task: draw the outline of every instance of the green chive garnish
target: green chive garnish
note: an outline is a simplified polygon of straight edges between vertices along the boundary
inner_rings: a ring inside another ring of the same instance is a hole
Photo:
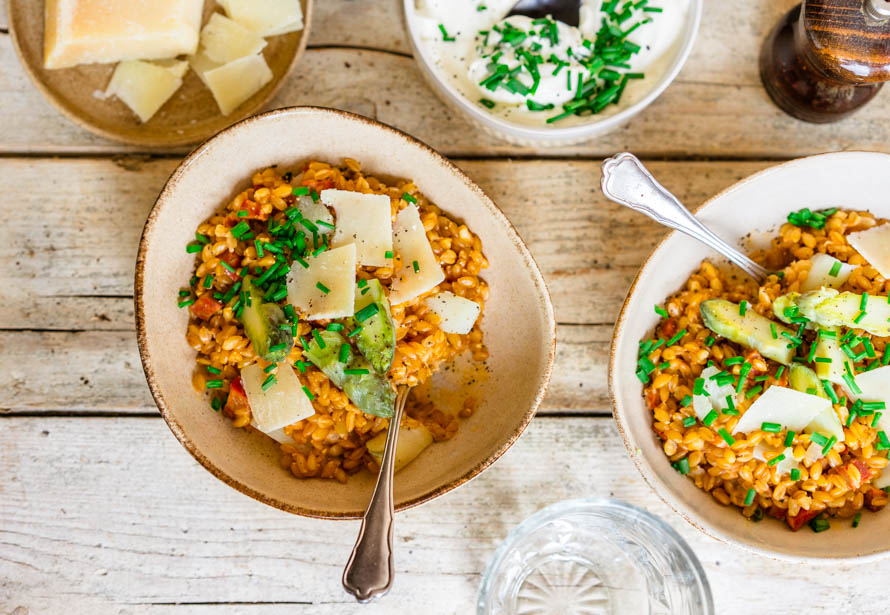
[[[763,422],[761,426],[761,431],[773,433],[777,433],[781,432],[782,428],[781,424],[768,422]]]
[[[330,293],[330,289],[328,289],[325,285],[320,282],[317,282],[316,286],[319,290],[325,294],[326,294]]]
[[[350,356],[351,351],[350,349],[351,347],[347,344],[343,344],[340,348],[338,358],[339,362],[344,364],[348,363]]]
[[[379,311],[379,307],[376,303],[372,303],[357,311],[354,316],[357,322],[363,322],[373,316]]]
[[[795,435],[796,435],[794,431],[789,430],[786,434],[784,441],[784,446],[787,447],[791,446],[793,442]]]
[[[354,369],[343,369],[343,373],[347,375],[364,375],[369,374],[369,370],[364,368],[358,368]]]
[[[837,277],[842,269],[842,263],[839,261],[835,261],[832,266],[828,274],[833,277]]]
[[[204,247],[200,244],[190,243],[186,245],[186,252],[190,254],[200,252],[203,248]]]
[[[731,446],[736,442],[725,428],[719,428],[718,433],[727,444],[727,445]]]
[[[206,389],[217,389],[223,387],[223,380],[219,379],[210,380],[206,381]]]
[[[690,417],[685,417],[682,422],[683,426],[688,428],[696,424],[696,418],[692,416],[688,416]]]
[[[785,457],[784,453],[782,453],[774,457],[767,462],[767,465],[771,467],[779,463],[785,459]]]
[[[719,415],[716,411],[712,409],[704,418],[701,422],[706,426],[711,426],[716,419],[717,419]]]
[[[308,388],[309,387],[303,386],[302,388],[307,397],[311,400],[310,401],[314,400],[314,396]]]
[[[320,335],[317,329],[312,329],[312,335],[317,344],[319,348],[324,349],[326,345],[323,339]]]
[[[669,316],[668,312],[663,308],[655,304],[654,309],[657,314],[663,318],[668,318]]]
[[[753,503],[756,493],[756,492],[753,488],[749,488],[747,492],[744,502],[745,506],[749,506]]]

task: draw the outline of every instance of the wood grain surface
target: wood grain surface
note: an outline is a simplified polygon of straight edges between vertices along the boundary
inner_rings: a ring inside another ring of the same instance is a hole
[[[481,574],[494,548],[514,526],[539,508],[566,498],[619,497],[661,516],[689,541],[707,571],[719,615],[753,613],[866,614],[886,612],[883,579],[889,565],[794,566],[747,554],[699,534],[660,502],[635,471],[609,416],[606,374],[612,323],[636,270],[665,232],[654,223],[606,202],[598,191],[600,158],[627,149],[642,155],[663,184],[693,206],[739,179],[778,161],[811,153],[843,149],[889,150],[890,96],[882,94],[862,112],[834,126],[809,126],[789,119],[770,104],[757,78],[757,56],[763,36],[794,0],[706,1],[700,36],[686,67],[668,91],[631,125],[595,141],[559,150],[531,151],[480,135],[440,103],[414,66],[401,25],[400,0],[318,0],[307,54],[270,107],[304,104],[333,106],[368,115],[411,133],[452,157],[505,211],[530,247],[550,287],[559,323],[557,360],[550,390],[530,429],[500,461],[464,488],[396,518],[396,585],[385,599],[359,608],[340,588],[340,575],[357,531],[357,523],[308,520],[265,507],[225,486],[197,465],[169,432],[148,395],[135,344],[132,297],[133,265],[143,222],[159,190],[185,150],[138,151],[92,136],[63,119],[36,91],[20,68],[7,33],[5,0],[0,0],[0,175],[6,216],[0,228],[0,499],[0,615],[75,614],[331,614],[472,614]]]

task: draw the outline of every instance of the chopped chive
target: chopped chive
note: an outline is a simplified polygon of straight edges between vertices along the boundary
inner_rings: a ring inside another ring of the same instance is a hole
[[[826,357],[817,357],[813,360],[817,363],[822,363],[829,364],[833,362],[832,358]]]
[[[785,459],[785,455],[786,454],[782,453],[774,457],[767,462],[767,465],[771,467],[779,463]]]
[[[310,189],[306,186],[301,186],[293,188],[292,193],[295,196],[309,195]]]
[[[857,512],[853,519],[851,524],[852,528],[857,528],[859,525],[861,520],[862,514],[860,510],[859,512]]]
[[[401,194],[401,199],[407,202],[412,204],[416,204],[417,202],[416,198],[407,192],[403,192],[402,196]]]
[[[663,308],[655,304],[654,309],[654,310],[657,314],[663,318],[669,318],[669,315],[667,311]]]
[[[358,326],[350,332],[347,336],[347,337],[351,338],[359,334],[359,333],[362,329],[362,326]]]
[[[364,375],[369,374],[369,370],[364,368],[357,368],[353,369],[343,369],[343,373],[347,375]]]
[[[343,330],[344,326],[340,323],[331,323],[325,328],[329,331],[333,331],[335,332]]]
[[[752,487],[747,491],[744,503],[745,506],[749,506],[753,503],[756,493],[756,492]]]
[[[696,418],[693,416],[688,416],[690,417],[685,417],[682,422],[683,426],[688,428],[689,427],[694,426],[696,423]]]
[[[308,388],[309,387],[303,386],[302,388],[304,392],[309,399],[310,401],[314,400],[314,396]]]
[[[704,395],[704,388],[705,380],[702,378],[697,378],[694,383],[693,394],[696,395]]]
[[[789,430],[786,434],[784,441],[784,446],[787,447],[791,446],[792,443],[796,434],[794,431]]]
[[[221,374],[221,370],[215,367],[207,365],[206,369],[209,373],[217,375]]]
[[[202,244],[189,243],[186,247],[186,252],[190,254],[200,252],[203,248]]]
[[[277,364],[273,363],[272,363],[263,370],[267,374],[272,371],[277,367]]]
[[[206,389],[217,389],[223,386],[223,379],[215,379],[213,380],[207,380],[205,385]]]
[[[724,360],[724,364],[728,366],[733,366],[739,364],[744,363],[745,359],[739,355],[735,357],[731,357]]]
[[[776,380],[780,379],[783,373],[784,373],[785,367],[784,365],[781,365],[777,371],[775,376]]]
[[[391,259],[395,256],[394,255],[393,251],[386,251],[384,255],[386,259]]]
[[[280,343],[269,347],[269,351],[272,352],[276,352],[282,350],[283,350],[288,346],[284,343]]]
[[[330,293],[330,289],[327,288],[323,283],[319,282],[317,282],[316,287],[317,288],[325,294],[326,294]]]
[[[415,273],[417,273],[419,270],[419,264],[417,260],[415,260],[412,262],[412,266]]]
[[[323,339],[320,335],[317,329],[312,329],[312,335],[317,344],[319,348],[324,349],[326,345]]]
[[[298,362],[294,363],[294,367],[298,369],[301,373],[306,373],[306,364],[302,361],[296,361]]]
[[[709,411],[702,421],[705,426],[711,426],[716,419],[717,419],[719,415],[716,411],[712,409],[713,410]]]
[[[222,400],[218,397],[213,397],[211,401],[211,407],[214,411],[218,411],[221,409],[222,405]]]
[[[811,520],[809,523],[810,528],[816,533],[819,533],[830,529],[830,524],[828,520],[821,517],[821,516]]]
[[[842,263],[839,261],[835,261],[832,266],[828,274],[833,277],[837,277],[842,269]]]
[[[827,380],[822,380],[821,382],[825,393],[831,400],[833,404],[839,404],[839,399],[831,383]]]
[[[688,407],[693,403],[693,399],[691,395],[685,395],[681,402],[680,402],[682,407]]]
[[[181,308],[186,307],[196,302],[194,298],[191,298],[186,300],[178,302],[178,307]]]
[[[241,221],[229,231],[232,237],[239,238],[243,235],[249,232],[250,228],[249,224],[245,221]]]
[[[799,468],[792,468],[790,472],[790,476],[791,480],[796,481],[800,479],[801,474]]]
[[[770,326],[771,332],[773,339],[778,339],[778,334],[777,330],[776,325],[774,322],[770,322]]]
[[[677,462],[676,461],[675,467],[678,472],[683,475],[687,475],[690,469],[688,459],[687,457],[684,457]]]
[[[485,98],[481,98],[480,100],[479,98],[479,103],[486,107],[486,108],[491,109],[495,106],[495,102],[494,102],[489,99]]]
[[[781,432],[782,428],[781,424],[769,422],[763,422],[761,425],[761,431],[773,433],[777,433]]]
[[[883,413],[881,412],[876,412],[871,424],[872,427],[876,427],[879,422],[881,418]]]
[[[748,390],[745,395],[746,399],[750,399],[761,392],[763,389],[763,385],[757,385]]]
[[[845,373],[842,378],[848,386],[855,394],[860,395],[862,394],[862,390],[855,381],[855,378],[849,373]]]
[[[853,320],[854,324],[859,324],[865,317],[866,316],[866,312],[861,310]]]
[[[349,344],[344,344],[340,347],[338,359],[340,363],[346,364],[349,360],[351,352],[351,348]]]
[[[706,346],[709,347],[713,346],[716,341],[714,337],[712,336],[708,336],[705,341]]]
[[[825,445],[822,450],[822,454],[825,455],[828,453],[837,441],[837,437],[833,435],[831,437]]]
[[[666,345],[671,346],[680,341],[687,332],[687,330],[683,329],[675,334],[672,338],[669,339]]]
[[[376,303],[372,303],[357,311],[354,316],[357,322],[363,322],[373,316],[379,311],[379,307]]]
[[[442,23],[438,24],[438,28],[442,34],[442,40],[446,42],[451,42],[455,41],[455,37],[449,36],[446,29]]]
[[[823,446],[827,444],[829,440],[825,436],[818,432],[811,433],[810,439],[818,445]]]
[[[742,317],[746,314],[748,303],[746,300],[742,300],[740,304],[739,309],[739,313]]]
[[[190,295],[191,293],[191,291],[187,290],[182,290],[178,292],[179,297],[185,297]]]
[[[334,225],[322,220],[316,220],[316,223],[318,226],[330,229],[334,229],[335,227]]]
[[[734,439],[725,428],[719,428],[718,433],[721,437],[727,444],[727,445],[731,446],[735,443]]]

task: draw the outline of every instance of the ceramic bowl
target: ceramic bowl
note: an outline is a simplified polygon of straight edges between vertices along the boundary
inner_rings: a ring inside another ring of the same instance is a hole
[[[864,512],[860,528],[854,530],[849,523],[833,522],[830,530],[817,536],[807,528],[792,533],[785,524],[767,518],[759,524],[746,520],[735,507],[724,507],[671,467],[652,429],[652,415],[643,402],[641,384],[634,374],[639,340],[651,332],[658,318],[651,306],[663,303],[666,297],[678,290],[704,259],[720,259],[702,244],[674,231],[661,242],[638,273],[619,316],[612,344],[610,364],[610,388],[615,418],[630,455],[646,481],[661,498],[692,525],[714,538],[770,557],[792,560],[840,560],[876,558],[890,551],[890,514]],[[764,170],[740,182],[705,203],[695,215],[729,243],[748,249],[767,244],[791,211],[806,207],[814,209],[837,207],[868,210],[881,217],[890,218],[890,155],[876,153],[844,152],[799,159]]]
[[[415,13],[417,0],[403,0],[403,13],[414,58],[424,78],[443,102],[472,122],[476,127],[493,136],[515,144],[527,147],[557,147],[575,144],[600,136],[623,126],[647,107],[671,84],[685,63],[692,49],[699,27],[704,0],[690,0],[689,10],[684,26],[663,73],[656,79],[646,80],[650,88],[636,102],[611,115],[604,114],[592,116],[584,124],[562,127],[556,126],[536,127],[515,123],[491,114],[465,96],[446,79],[442,76],[422,43]]]
[[[304,19],[304,30],[267,38],[267,45],[262,52],[273,75],[273,79],[228,115],[221,113],[211,93],[192,69],[185,73],[182,85],[148,122],[142,123],[126,105],[115,97],[104,98],[101,94],[105,89],[117,64],[92,64],[54,70],[43,68],[44,16],[44,3],[32,0],[8,0],[8,21],[15,49],[31,81],[53,106],[70,120],[99,136],[128,144],[151,147],[174,147],[201,142],[232,123],[256,112],[275,95],[305,50],[312,21],[313,0],[301,0]],[[221,12],[218,2],[204,2],[203,24],[215,12]]]
[[[195,261],[184,251],[198,224],[247,185],[252,173],[274,164],[288,168],[312,158],[339,164],[345,156],[359,160],[367,172],[385,178],[410,178],[433,201],[454,218],[463,221],[480,236],[491,267],[481,273],[491,290],[483,317],[483,328],[490,355],[487,378],[480,378],[472,393],[479,403],[475,414],[463,422],[455,438],[432,446],[396,476],[394,498],[397,509],[405,509],[445,493],[481,473],[514,443],[534,414],[548,383],[554,354],[555,326],[551,302],[540,272],[527,248],[502,212],[460,169],[425,145],[392,128],[356,115],[329,109],[303,107],[277,110],[243,120],[215,136],[191,153],[172,174],[149,215],[141,239],[136,266],[135,292],[138,344],[148,384],[161,413],[180,442],[205,468],[229,485],[258,500],[290,512],[323,518],[356,518],[365,512],[376,477],[364,471],[352,476],[346,484],[320,479],[298,480],[279,466],[279,445],[258,432],[232,428],[230,422],[193,391],[190,381],[196,355],[186,342],[187,310],[177,308],[177,291],[190,276]]]

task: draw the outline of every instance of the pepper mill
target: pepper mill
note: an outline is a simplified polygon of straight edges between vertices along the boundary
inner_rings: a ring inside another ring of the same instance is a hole
[[[760,54],[760,74],[767,93],[782,110],[798,119],[815,123],[828,123],[842,119],[870,101],[890,78],[890,0],[805,0],[783,17],[767,37]]]

